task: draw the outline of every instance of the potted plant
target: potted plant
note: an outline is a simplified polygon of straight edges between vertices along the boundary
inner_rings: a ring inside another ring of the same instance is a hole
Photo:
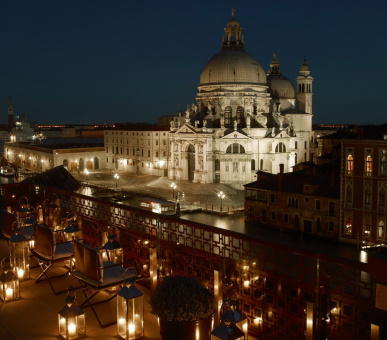
[[[211,336],[211,329],[213,316],[216,310],[214,296],[213,292],[207,289],[196,279],[191,277],[177,276],[167,276],[156,289],[149,302],[152,314],[156,315],[159,319],[161,339],[176,339],[193,340],[198,339],[197,332],[200,340],[210,340]]]

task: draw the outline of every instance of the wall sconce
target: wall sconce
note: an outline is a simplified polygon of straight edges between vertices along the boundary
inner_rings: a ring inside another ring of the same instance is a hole
[[[86,327],[85,320],[85,314],[83,310],[76,305],[76,293],[73,287],[69,286],[67,290],[67,296],[65,300],[66,305],[60,310],[58,314],[59,330],[59,335],[63,338],[67,340],[71,340],[80,338],[85,336],[86,332],[85,327]],[[70,290],[72,290],[72,295],[70,295]]]
[[[20,295],[20,286],[18,277],[14,273],[10,267],[4,267],[2,262],[10,258],[6,257],[1,261],[1,265],[3,273],[0,276],[0,297],[4,302],[19,299]]]
[[[143,294],[135,285],[136,276],[134,282],[127,286],[127,282],[125,280],[125,272],[129,269],[135,269],[128,267],[123,274],[124,285],[117,295],[117,322],[118,334],[121,338],[129,340],[136,339],[143,337],[143,317],[144,311]]]

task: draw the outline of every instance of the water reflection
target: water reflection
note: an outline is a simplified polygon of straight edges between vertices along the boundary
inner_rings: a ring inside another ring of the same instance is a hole
[[[212,214],[200,212],[196,212],[192,213],[182,213],[180,218],[220,228],[237,232],[246,233],[245,227],[245,223],[243,213],[239,213],[230,215],[224,215]]]

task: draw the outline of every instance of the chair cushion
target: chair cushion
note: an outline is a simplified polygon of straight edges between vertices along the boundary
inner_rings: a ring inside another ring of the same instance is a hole
[[[50,229],[44,226],[39,224],[34,224],[34,238],[35,242],[34,251],[38,254],[44,258],[51,259],[53,258],[53,254],[55,254],[55,233]]]
[[[103,265],[102,258],[98,250],[88,246],[74,239],[74,251],[75,263],[78,272],[79,272],[84,276],[94,281],[99,282],[103,281]]]
[[[73,245],[71,242],[67,242],[65,243],[57,244],[56,246],[55,253],[53,259],[56,260],[62,259],[69,258],[73,255],[74,249]]]
[[[126,269],[118,265],[113,264],[113,266],[104,266],[103,273],[103,278],[104,278],[102,282],[98,282],[95,280],[82,273],[78,270],[72,272],[72,275],[81,280],[90,286],[96,289],[102,289],[121,284],[123,280],[122,276]],[[128,270],[125,274],[125,281],[128,282],[132,281],[135,277],[136,273]]]

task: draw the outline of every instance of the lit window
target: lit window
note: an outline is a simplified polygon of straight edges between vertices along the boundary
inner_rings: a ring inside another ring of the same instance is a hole
[[[346,220],[345,230],[345,234],[351,234],[352,232],[352,222],[350,217],[347,217]]]
[[[371,176],[372,174],[372,158],[371,156],[367,156],[366,159],[366,174],[367,176]]]
[[[380,238],[384,238],[384,223],[382,220],[379,222],[378,231],[378,237]]]
[[[347,158],[347,173],[348,175],[352,175],[353,173],[353,156],[351,155],[350,154]]]

